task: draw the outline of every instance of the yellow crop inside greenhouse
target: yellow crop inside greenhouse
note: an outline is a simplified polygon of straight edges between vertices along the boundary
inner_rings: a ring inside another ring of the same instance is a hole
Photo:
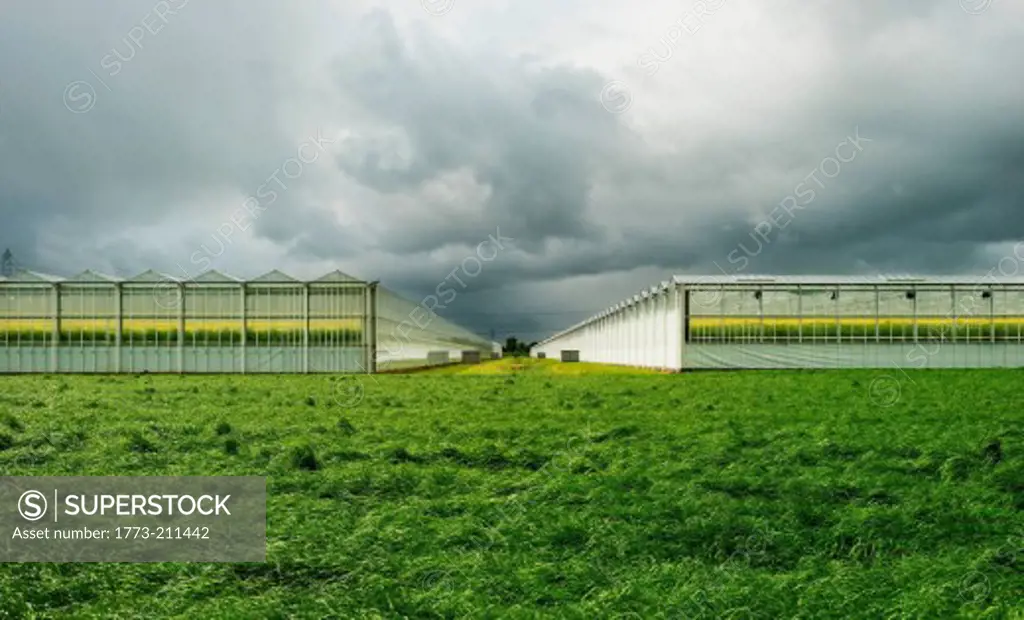
[[[689,324],[691,335],[697,342],[732,342],[764,339],[773,342],[822,341],[865,341],[878,337],[881,341],[952,340],[981,341],[1019,341],[1024,334],[1024,317],[1015,316],[913,317],[783,317],[767,316],[723,317],[691,317]]]
[[[851,327],[870,327],[876,324],[875,318],[852,317],[827,318],[729,317],[696,317],[690,319],[690,325],[695,328],[759,326],[763,324],[784,327],[846,326]],[[1024,325],[1024,317],[969,317],[951,318],[919,317],[916,321],[919,326],[953,326]],[[47,331],[53,329],[53,321],[46,319],[10,319],[0,318],[0,331],[12,332],[29,331]],[[173,331],[177,329],[177,319],[136,319],[124,318],[123,331],[140,331],[144,330]],[[186,321],[186,332],[203,331],[231,331],[240,330],[240,320],[220,320],[192,319]],[[303,321],[299,319],[282,319],[260,320],[247,320],[249,331],[303,330]],[[64,331],[87,330],[114,330],[116,326],[114,319],[62,319],[61,326]],[[361,329],[363,322],[359,319],[311,319],[311,327],[318,329],[354,330]],[[899,318],[878,318],[878,324],[882,326],[912,326],[915,320],[911,317]]]
[[[52,319],[10,319],[0,318],[0,332],[43,331],[51,330],[55,324]],[[176,331],[178,323],[176,319],[136,319],[124,318],[123,323],[123,331]],[[87,331],[116,330],[116,321],[112,319],[61,319],[61,328],[65,331],[83,330]],[[241,327],[241,320],[220,320],[192,319],[186,321],[186,332],[201,331],[239,331]],[[266,320],[253,319],[246,321],[249,331],[299,330],[303,329],[303,321],[299,319],[276,319]],[[363,322],[359,319],[313,319],[309,320],[312,328],[323,330],[360,330]]]

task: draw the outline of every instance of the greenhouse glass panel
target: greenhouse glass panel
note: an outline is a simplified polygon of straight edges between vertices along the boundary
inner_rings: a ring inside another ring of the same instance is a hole
[[[186,344],[192,347],[236,347],[242,344],[242,286],[214,286],[200,285],[186,287],[185,310],[185,334]]]
[[[914,290],[915,296],[913,301],[916,306],[916,315],[917,341],[922,342],[945,342],[956,339],[956,330],[954,322],[953,306],[954,300],[952,287],[919,287]],[[909,337],[914,337],[912,328]]]
[[[246,343],[259,347],[299,347],[303,344],[305,291],[304,287],[289,285],[251,285],[247,287],[246,308]]]
[[[838,296],[836,287],[821,287],[807,286],[801,288],[802,317],[801,322],[801,342],[820,343],[835,342],[838,337]]]
[[[801,310],[801,301],[799,290],[790,288],[784,289],[776,289],[764,288],[762,292],[762,298],[764,333],[764,342],[780,343],[791,342],[798,342],[800,338]]]
[[[717,317],[722,314],[723,291],[721,286],[706,285],[692,289],[689,293],[689,307],[690,315],[697,317],[712,316]]]
[[[991,291],[976,287],[957,287],[954,291],[954,303],[951,311],[953,338],[958,341],[973,342],[991,341],[994,336],[993,330],[994,326],[993,316],[994,302]]]
[[[363,345],[365,328],[364,321],[366,302],[365,288],[359,287],[331,287],[312,287],[310,294],[310,337],[311,347],[358,347]]]
[[[180,310],[180,303],[178,299],[178,289],[176,285],[153,285],[125,286],[122,291],[123,336],[122,341],[130,347],[143,347],[147,346],[168,347],[177,345]]]
[[[65,285],[59,288],[60,302],[60,343],[76,346],[110,347],[116,345],[117,317],[117,291],[115,286],[109,285],[90,286],[86,285]]]
[[[877,338],[878,321],[876,312],[877,292],[876,287],[855,287],[849,288],[841,287],[838,291],[837,310],[841,340],[845,342],[875,342]]]
[[[763,325],[761,307],[762,290],[746,288],[733,289],[727,288],[722,291],[722,317],[721,326],[715,336],[723,342],[740,344],[759,342],[763,339]]]
[[[916,304],[916,290],[912,287],[881,287],[879,291],[879,341],[885,343],[914,342],[914,320]],[[947,292],[947,310],[950,302]]]
[[[705,342],[721,341],[724,337],[725,323],[723,317],[723,306],[724,298],[722,286],[708,285],[699,287],[689,291],[688,298],[689,315],[685,319],[688,325],[688,332],[690,341]],[[619,334],[621,315],[615,314],[609,321],[614,327],[613,333]],[[621,344],[616,340],[616,350],[621,349]]]
[[[52,289],[48,288],[31,286],[3,285],[0,289],[0,346],[9,347],[34,347],[47,345],[52,342],[55,324],[55,301]]]
[[[1024,290],[1005,289],[1001,290],[993,290],[994,326],[994,335],[997,341],[1024,343]]]

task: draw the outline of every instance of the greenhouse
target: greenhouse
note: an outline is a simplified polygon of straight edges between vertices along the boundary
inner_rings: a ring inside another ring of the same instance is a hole
[[[706,368],[993,367],[1024,367],[1024,278],[916,277],[889,278],[758,276],[676,276],[538,344],[531,353],[559,359],[563,351],[578,351],[580,360],[677,370]]]
[[[88,270],[69,279],[23,270],[0,280],[0,373],[53,372],[317,373],[357,373],[376,372],[461,361],[465,352],[477,352],[483,357],[491,357],[492,343],[377,284],[336,271],[312,281],[301,281],[277,270],[246,281],[212,270],[186,280],[149,270],[126,280]]]

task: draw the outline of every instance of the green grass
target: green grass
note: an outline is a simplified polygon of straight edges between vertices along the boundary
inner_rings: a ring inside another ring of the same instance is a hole
[[[368,377],[0,377],[0,470],[7,475],[268,475],[268,563],[0,565],[0,617],[379,618],[1020,618],[1024,593],[1024,417],[1019,396],[1024,373],[1014,370],[912,371],[904,375],[867,371],[608,375],[586,365],[529,361],[520,370],[504,359],[505,371],[467,376],[438,373]],[[580,376],[558,374],[572,366]]]
[[[496,360],[489,360],[473,365],[454,365],[431,369],[425,369],[421,372],[433,374],[478,375],[502,375],[527,373],[531,375],[568,376],[593,375],[650,375],[659,374],[659,371],[628,366],[592,363],[562,363],[553,359],[541,359],[525,357],[507,357]]]

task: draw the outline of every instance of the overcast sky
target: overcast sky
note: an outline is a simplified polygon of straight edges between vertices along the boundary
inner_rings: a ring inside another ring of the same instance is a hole
[[[0,248],[10,246],[22,265],[67,276],[88,267],[127,277],[151,267],[180,276],[211,267],[248,278],[277,267],[302,278],[340,269],[415,297],[431,293],[446,277],[460,294],[442,314],[481,332],[540,339],[674,273],[986,273],[1024,237],[1024,4],[1015,0],[840,1],[738,0],[626,3],[608,0],[257,1],[6,0],[0,8]]]

